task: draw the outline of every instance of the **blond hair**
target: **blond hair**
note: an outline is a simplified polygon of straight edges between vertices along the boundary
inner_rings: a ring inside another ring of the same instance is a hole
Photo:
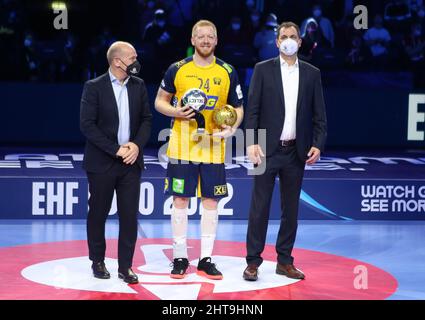
[[[198,26],[199,27],[203,27],[208,26],[213,28],[216,38],[217,36],[217,29],[213,22],[212,22],[208,20],[200,20],[193,26],[192,31],[192,37],[194,37],[197,31]]]

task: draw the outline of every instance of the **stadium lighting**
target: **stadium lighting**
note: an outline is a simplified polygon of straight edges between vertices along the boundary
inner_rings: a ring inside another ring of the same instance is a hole
[[[62,11],[67,9],[66,3],[61,1],[54,1],[51,3],[51,7],[53,10],[57,10]]]

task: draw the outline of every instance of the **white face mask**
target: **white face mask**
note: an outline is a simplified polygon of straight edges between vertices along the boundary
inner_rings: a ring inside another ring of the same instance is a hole
[[[288,38],[281,42],[281,43],[279,48],[281,52],[288,56],[291,56],[297,53],[298,49],[298,42],[292,39]]]

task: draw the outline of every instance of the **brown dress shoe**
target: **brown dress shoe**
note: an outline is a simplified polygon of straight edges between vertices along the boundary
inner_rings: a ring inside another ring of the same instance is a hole
[[[248,281],[256,281],[258,278],[258,266],[253,264],[251,264],[247,266],[243,273],[243,278]]]
[[[297,279],[305,279],[305,277],[304,273],[299,270],[295,268],[293,264],[280,264],[278,263],[276,267],[276,273],[280,275],[284,275],[288,277],[288,278]]]

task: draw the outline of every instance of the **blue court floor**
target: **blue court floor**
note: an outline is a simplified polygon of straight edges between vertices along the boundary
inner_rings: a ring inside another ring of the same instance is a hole
[[[405,300],[406,299],[421,300],[425,299],[425,222],[419,221],[362,221],[323,221],[301,220],[299,226],[295,248],[311,250],[357,260],[370,264],[392,275],[397,280],[397,288],[387,299]],[[78,240],[86,240],[86,229],[85,220],[0,220],[0,257],[3,251],[16,246],[40,244]],[[238,242],[243,251],[248,222],[237,220],[221,220],[218,227],[217,240]],[[151,220],[139,219],[139,239],[158,238],[156,239],[171,238],[171,230],[168,220]],[[106,234],[107,239],[118,239],[118,221],[110,219],[107,223]],[[270,221],[266,244],[274,245],[279,225],[278,221]],[[189,220],[188,239],[199,239],[199,220]],[[31,251],[27,254],[37,255],[37,250]],[[2,259],[0,265],[8,263]],[[7,298],[14,298],[12,294]]]

